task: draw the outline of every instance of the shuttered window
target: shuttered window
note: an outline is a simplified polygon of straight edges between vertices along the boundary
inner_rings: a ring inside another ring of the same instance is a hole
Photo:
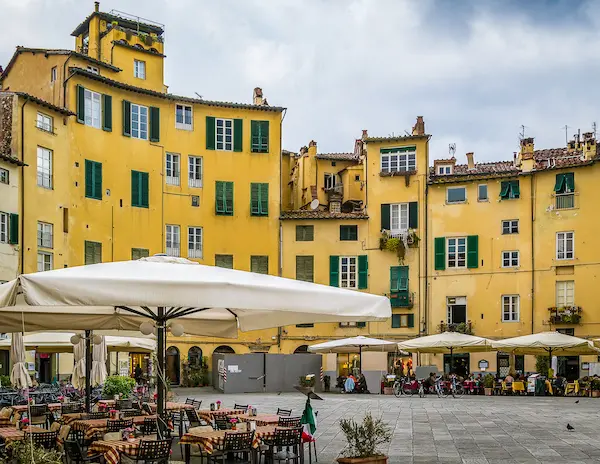
[[[296,256],[296,280],[298,280],[310,282],[314,282],[314,256]]]
[[[224,215],[233,216],[233,190],[234,186],[233,182],[216,181],[216,185],[215,210],[217,215]]]
[[[314,225],[296,225],[296,241],[314,241]]]
[[[102,97],[102,127],[104,131],[111,132],[112,130],[112,96],[103,94]]]
[[[251,272],[263,274],[268,274],[268,256],[251,256]]]
[[[137,260],[145,257],[149,257],[149,251],[148,249],[138,248],[132,248],[132,260]]]
[[[365,254],[360,256],[330,256],[330,286],[353,289],[366,289],[368,286],[368,259]]]
[[[398,231],[418,228],[418,202],[410,202],[408,203],[382,204],[381,207],[381,229],[389,231]]]
[[[85,159],[85,196],[88,198],[100,200],[102,199],[102,163]]]
[[[218,254],[216,255],[215,256],[215,266],[224,268],[233,269],[233,255],[226,255]]]
[[[414,328],[414,314],[392,314],[392,328]]]
[[[518,199],[520,196],[519,180],[512,180],[510,181],[503,181],[501,184],[500,198],[505,200],[508,199]]]
[[[269,121],[256,121],[252,120],[251,123],[251,151],[254,153],[268,153],[269,149]]]
[[[132,171],[131,179],[132,185],[131,184],[132,192],[132,206],[135,207],[149,208],[149,173],[136,171]]]
[[[85,265],[101,263],[102,261],[102,244],[98,242],[86,241],[84,246],[85,252]]]
[[[15,213],[8,213],[0,212],[0,243],[17,244],[19,243],[19,215]]]
[[[392,266],[390,269],[390,302],[393,307],[407,307],[411,306],[411,302],[409,292],[409,266]]]
[[[575,191],[574,173],[570,172],[568,173],[556,174],[556,181],[554,189],[554,192],[558,194],[571,193]]]
[[[251,216],[268,216],[268,201],[269,183],[251,183]]]
[[[478,259],[478,235],[464,237],[438,237],[434,239],[434,266],[435,270],[443,270],[447,268],[477,268],[479,264]]]

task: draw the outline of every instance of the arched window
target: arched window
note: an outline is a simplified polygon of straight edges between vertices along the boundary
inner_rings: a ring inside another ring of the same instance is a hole
[[[304,353],[308,353],[308,345],[300,345],[295,349],[294,354]]]
[[[202,365],[202,349],[196,346],[194,346],[189,349],[188,354],[188,360],[190,368],[200,368]]]
[[[214,351],[214,353],[232,354],[236,354],[235,353],[234,349],[229,346],[225,345],[220,345],[222,346],[218,346]]]
[[[169,346],[166,351],[167,378],[169,378],[172,384],[180,384],[180,353],[178,348],[174,346]]]

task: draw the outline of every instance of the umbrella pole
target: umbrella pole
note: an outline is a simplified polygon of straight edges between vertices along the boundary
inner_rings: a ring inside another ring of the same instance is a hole
[[[89,414],[91,411],[91,375],[92,353],[91,340],[92,334],[92,330],[86,330],[85,333],[85,386],[86,406],[86,410]]]
[[[157,392],[157,413],[159,418],[163,416],[165,405],[165,382],[167,381],[165,365],[165,330],[164,307],[157,307],[158,316],[156,325],[157,331],[157,380],[156,384]],[[166,425],[159,420],[158,423],[162,431]]]
[[[550,371],[552,367],[552,348],[549,348],[549,358],[548,362],[549,362],[548,368],[547,377],[550,377]]]
[[[359,345],[359,374],[363,373],[362,372],[362,345]]]
[[[454,373],[453,372],[454,363],[453,356],[453,347],[450,347],[450,357],[451,355],[450,362],[450,374]]]

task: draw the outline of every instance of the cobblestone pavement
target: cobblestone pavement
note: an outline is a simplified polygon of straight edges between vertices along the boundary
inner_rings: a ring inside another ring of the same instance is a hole
[[[386,451],[390,463],[462,463],[466,464],[563,463],[578,464],[600,461],[600,399],[580,398],[577,405],[576,398],[471,396],[453,399],[407,397],[397,398],[392,396],[323,394],[324,401],[312,401],[313,408],[318,411],[317,449],[319,463],[333,463],[345,444],[338,423],[341,418],[355,417],[359,419],[369,410],[375,416],[381,416],[393,428],[393,440]],[[210,389],[176,389],[175,393],[181,398],[192,397],[203,400],[203,407],[219,399],[224,402],[224,407],[233,406],[234,402],[254,405],[260,412],[275,413],[278,407],[293,408],[293,415],[301,415],[306,400],[300,393],[222,395]],[[567,431],[567,422],[576,429],[571,432]]]

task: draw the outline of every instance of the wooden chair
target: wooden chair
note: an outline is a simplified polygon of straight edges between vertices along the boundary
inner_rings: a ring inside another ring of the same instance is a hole
[[[574,395],[578,395],[580,390],[579,385],[579,381],[575,379],[573,383],[567,383],[565,390],[565,396],[568,396],[572,394]]]
[[[145,464],[165,464],[169,462],[172,439],[166,439],[164,440],[142,440],[135,454],[130,454],[123,452],[121,460],[122,464],[139,463],[141,462]]]
[[[228,454],[233,453],[237,456],[243,458],[235,462],[252,464],[252,460],[254,432],[226,432],[225,435],[223,445],[219,447],[217,447],[209,457],[209,462],[218,462],[225,463],[227,459]]]
[[[287,417],[291,416],[292,412],[292,409],[284,409],[278,408],[277,413],[278,416],[282,416]]]
[[[100,463],[102,462],[103,454],[100,453],[88,456],[83,451],[79,443],[75,441],[68,440],[64,442],[65,455],[67,464],[83,464],[95,462]]]

